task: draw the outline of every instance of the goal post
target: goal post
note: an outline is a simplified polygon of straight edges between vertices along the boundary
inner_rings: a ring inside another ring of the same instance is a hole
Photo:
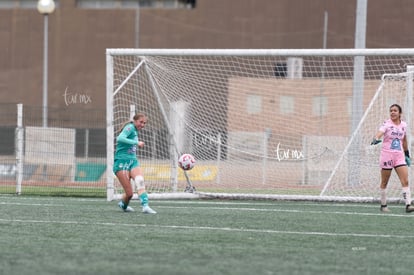
[[[404,118],[408,123],[408,135],[411,149],[413,80],[414,49],[287,49],[277,50],[257,49],[106,49],[107,111],[107,200],[118,199],[123,192],[112,171],[115,138],[118,130],[131,117],[131,109],[148,115],[148,124],[139,134],[146,145],[137,151],[150,197],[193,198],[197,197],[350,201],[379,201],[379,146],[370,146],[370,142],[382,121],[388,117],[388,108],[393,102],[402,105]],[[193,153],[197,162],[195,168],[186,174],[176,166],[181,153]],[[400,201],[400,185],[397,178],[393,176],[390,183],[390,200]],[[354,61],[363,56],[363,69],[357,67]],[[364,73],[362,77],[353,71]]]

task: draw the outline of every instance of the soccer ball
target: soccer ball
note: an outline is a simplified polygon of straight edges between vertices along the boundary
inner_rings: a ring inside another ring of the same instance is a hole
[[[186,153],[186,154],[181,155],[178,161],[179,167],[186,171],[191,170],[194,166],[196,161],[195,160],[194,156],[190,154]]]

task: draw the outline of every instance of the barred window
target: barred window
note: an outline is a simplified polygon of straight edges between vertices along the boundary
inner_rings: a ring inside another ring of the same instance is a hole
[[[79,8],[92,9],[114,9],[119,8],[123,9],[146,8],[160,8],[183,9],[188,9],[195,8],[196,0],[77,0],[77,5]]]
[[[12,9],[16,8],[27,9],[37,9],[38,0],[1,0],[0,3],[0,9]],[[54,0],[56,8],[57,7],[59,6],[59,1],[61,0]]]

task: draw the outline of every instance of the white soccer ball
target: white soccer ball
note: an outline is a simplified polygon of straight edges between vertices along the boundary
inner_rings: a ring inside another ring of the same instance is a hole
[[[190,154],[186,153],[186,154],[181,155],[178,161],[179,167],[186,171],[191,170],[194,166],[196,161],[195,160],[194,156]]]

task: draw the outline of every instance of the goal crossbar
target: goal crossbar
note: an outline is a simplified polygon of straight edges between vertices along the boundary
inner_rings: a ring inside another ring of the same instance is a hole
[[[115,48],[111,49],[107,49],[105,54],[113,56],[126,56],[130,55],[141,56],[280,56],[284,57],[297,56],[326,56],[324,57],[333,56],[393,56],[397,55],[402,56],[410,56],[414,55],[414,48],[403,48],[395,49],[389,48],[367,49],[140,49],[128,48],[118,49]]]

